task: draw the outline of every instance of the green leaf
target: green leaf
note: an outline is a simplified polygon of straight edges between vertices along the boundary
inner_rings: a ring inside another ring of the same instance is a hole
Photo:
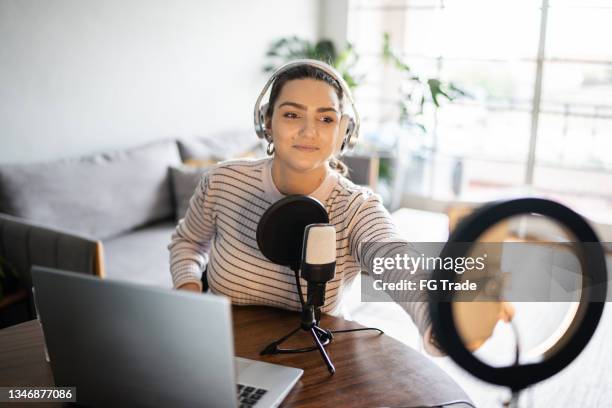
[[[461,97],[465,97],[473,99],[475,97],[474,96],[461,88],[457,86],[452,82],[449,82],[448,86],[450,91]]]
[[[284,38],[282,38],[272,43],[272,48],[276,49],[280,48],[286,44],[288,40]]]
[[[439,101],[439,97],[442,96],[450,100],[454,99],[442,90],[442,84],[440,80],[435,78],[430,78],[427,82],[430,92],[433,101],[436,107],[440,107]]]
[[[427,133],[427,129],[426,128],[423,124],[416,122],[414,122],[413,125],[419,128],[422,132]]]
[[[355,52],[353,46],[349,43],[346,48],[339,55],[334,44],[330,39],[321,39],[315,43],[295,36],[291,36],[273,41],[266,54],[269,60],[263,67],[263,71],[267,73],[272,71],[279,65],[292,60],[306,58],[316,59],[327,63],[335,67],[342,75],[349,87],[354,88],[363,80],[363,76],[359,77],[353,74],[352,70],[359,57]]]
[[[343,72],[343,78],[349,87],[350,89],[354,89],[357,85],[357,82],[350,73],[346,72]]]
[[[391,49],[390,42],[390,36],[388,32],[384,32],[383,35],[383,42],[382,55],[383,59],[385,62],[392,61],[394,55]]]
[[[425,95],[422,93],[420,97],[419,106],[419,114],[423,114],[424,110],[425,99]]]
[[[383,32],[383,48],[382,53],[383,61],[388,62],[392,62],[396,68],[407,73],[411,71],[411,68],[404,62],[401,59],[397,54],[391,47],[390,42],[390,37],[388,32]]]
[[[338,69],[340,69],[348,65],[354,65],[350,63],[349,62],[349,58],[353,55],[353,51],[350,45],[336,57],[333,65]]]
[[[336,49],[332,41],[327,39],[324,39],[317,42],[314,48],[319,60],[321,60],[331,65],[335,65],[336,60],[337,58],[337,54]]]

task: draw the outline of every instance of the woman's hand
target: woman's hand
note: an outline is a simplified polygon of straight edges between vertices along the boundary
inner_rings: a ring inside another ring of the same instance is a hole
[[[498,321],[502,321],[508,324],[513,318],[515,313],[515,309],[511,302],[500,302],[500,306],[499,310]],[[479,339],[466,344],[466,348],[472,352],[473,352],[482,346],[490,337]]]
[[[445,355],[432,333],[432,325],[426,331],[423,339],[424,341],[424,347],[428,354],[438,357]],[[511,302],[499,302],[499,312],[497,321],[501,321],[508,323],[512,320],[515,314],[515,309]],[[465,345],[469,351],[473,352],[482,346],[490,337],[490,333],[489,336],[477,339],[474,339],[466,344]],[[492,335],[492,328],[491,333]]]
[[[187,282],[176,289],[190,291],[200,293],[201,291],[200,287],[196,283],[192,282]]]
[[[503,322],[509,323],[513,318],[515,314],[515,309],[511,302],[501,302],[500,316],[500,320],[505,321]]]

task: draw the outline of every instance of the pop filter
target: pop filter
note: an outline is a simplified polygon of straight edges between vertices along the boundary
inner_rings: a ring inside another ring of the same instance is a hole
[[[299,268],[301,261],[304,232],[307,225],[319,223],[329,223],[329,218],[327,212],[322,204],[316,199],[302,195],[290,195],[278,201],[269,207],[263,214],[257,227],[256,236],[258,246],[263,255],[272,262],[277,264]]]

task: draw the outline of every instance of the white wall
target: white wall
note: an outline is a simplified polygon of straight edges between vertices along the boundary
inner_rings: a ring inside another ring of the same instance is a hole
[[[319,38],[331,39],[337,47],[338,52],[342,51],[346,48],[347,44],[349,6],[349,0],[320,0],[319,13]]]
[[[265,52],[271,41],[281,36],[294,34],[315,40],[319,32],[319,2],[292,0],[175,1],[147,0],[113,0],[95,1],[73,0],[0,0],[0,163],[47,160],[133,145],[162,138],[204,135],[221,130],[251,128],[253,104],[266,79],[261,70]]]

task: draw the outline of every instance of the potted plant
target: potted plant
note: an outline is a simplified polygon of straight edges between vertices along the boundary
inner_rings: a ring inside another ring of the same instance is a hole
[[[263,68],[264,72],[269,73],[282,64],[297,59],[316,59],[327,63],[334,67],[342,75],[348,86],[352,89],[357,87],[361,79],[353,72],[358,61],[358,56],[355,52],[353,46],[349,43],[344,50],[338,53],[336,47],[332,41],[328,39],[322,39],[315,42],[300,38],[295,36],[278,39],[272,43],[266,54],[269,61]]]
[[[460,97],[469,97],[469,94],[450,81],[444,81],[439,78],[423,76],[413,71],[407,62],[403,60],[395,50],[391,47],[389,33],[385,32],[383,36],[382,59],[385,64],[390,64],[400,72],[402,76],[402,80],[399,86],[399,99],[398,104],[400,111],[399,120],[401,124],[409,126],[416,126],[426,133],[427,127],[416,119],[423,115],[425,104],[433,104],[434,109],[439,108],[441,100],[444,99],[451,102]]]
[[[462,97],[471,97],[468,93],[451,81],[445,81],[436,77],[428,77],[415,72],[405,60],[401,58],[399,53],[392,48],[389,33],[384,32],[383,37],[383,43],[381,53],[383,63],[396,69],[399,73],[401,79],[398,86],[398,106],[399,112],[398,123],[400,128],[404,129],[406,133],[414,135],[416,132],[426,138],[431,137],[431,131],[424,122],[424,110],[427,105],[435,111],[441,106],[442,99],[448,103]],[[425,167],[429,152],[422,148],[420,150],[411,152],[411,158],[408,171],[413,175],[410,179],[418,183],[424,180]],[[403,187],[403,176],[395,174],[399,179],[394,184],[394,190],[402,191]],[[389,168],[397,168],[397,163],[388,163]],[[400,199],[394,198],[395,206],[399,205]],[[454,169],[461,169],[461,163],[457,163]],[[419,190],[423,187],[419,185],[414,188]],[[396,148],[400,140],[396,139]],[[392,177],[390,169],[387,173]]]

